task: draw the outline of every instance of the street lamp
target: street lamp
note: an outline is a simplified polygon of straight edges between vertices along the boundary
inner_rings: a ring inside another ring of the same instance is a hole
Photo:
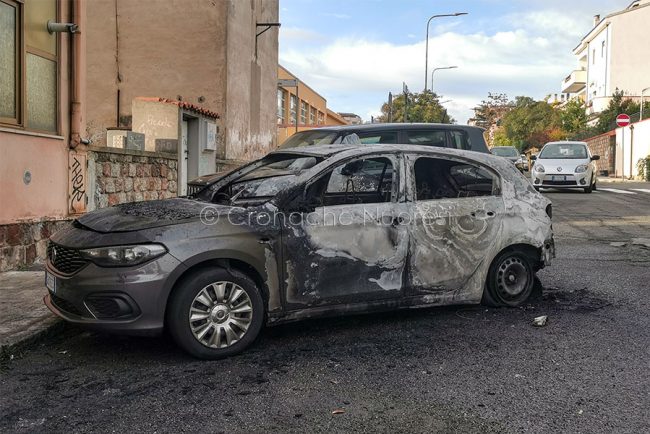
[[[434,18],[445,17],[454,17],[458,16],[467,15],[467,13],[463,12],[459,12],[451,14],[446,14],[434,15],[429,18],[427,22],[426,34],[425,55],[425,81],[424,90],[428,89],[427,88],[428,72],[428,51],[429,31],[429,27],[430,23]]]
[[[447,67],[443,67],[435,68],[433,69],[431,75],[431,92],[433,92],[433,81],[434,73],[439,70],[457,69],[459,67],[457,66],[445,66]]]
[[[649,90],[650,90],[650,87],[647,87],[641,91],[640,111],[640,116],[639,121],[642,121],[643,119],[643,115],[644,97],[644,93]]]

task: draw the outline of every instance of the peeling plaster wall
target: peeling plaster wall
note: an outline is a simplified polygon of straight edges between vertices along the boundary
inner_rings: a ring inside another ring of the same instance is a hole
[[[87,133],[97,147],[105,144],[105,131],[107,127],[131,126],[131,102],[136,96],[162,97],[176,100],[179,95],[186,101],[219,113],[224,113],[226,86],[226,29],[228,1],[138,0],[106,0],[87,2],[87,25],[85,30],[87,39]],[[121,122],[118,126],[118,89],[119,93],[119,115]],[[199,97],[203,97],[205,101],[199,103]]]
[[[273,27],[258,37],[258,59],[255,58],[255,34],[264,27],[256,28],[256,22],[278,22],[279,0],[253,0],[249,1],[231,0],[228,4],[227,47],[227,83],[225,125],[225,146],[220,157],[229,160],[249,160],[262,156],[276,147],[277,103],[276,99],[278,54],[278,29]]]

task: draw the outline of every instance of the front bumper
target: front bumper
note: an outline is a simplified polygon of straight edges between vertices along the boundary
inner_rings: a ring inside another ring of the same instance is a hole
[[[52,312],[68,322],[103,331],[142,335],[158,334],[163,330],[166,302],[174,280],[169,276],[178,273],[179,268],[184,266],[169,253],[151,262],[136,267],[104,268],[90,263],[72,275],[64,275],[54,268],[48,259],[46,266],[47,272],[56,278],[56,293],[48,293],[44,298],[44,303]]]
[[[584,188],[588,187],[591,181],[591,176],[590,172],[565,174],[566,173],[544,173],[532,172],[532,183],[534,187],[551,188]]]

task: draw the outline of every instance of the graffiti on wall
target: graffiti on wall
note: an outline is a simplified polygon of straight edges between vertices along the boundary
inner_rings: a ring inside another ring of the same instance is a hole
[[[87,157],[85,153],[70,152],[69,157],[69,185],[68,189],[69,193],[69,212],[73,214],[82,213],[86,211],[87,196],[86,193],[87,178],[86,174],[87,162]]]

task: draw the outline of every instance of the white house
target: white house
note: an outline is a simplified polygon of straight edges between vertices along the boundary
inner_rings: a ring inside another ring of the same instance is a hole
[[[562,93],[569,94],[571,98],[580,98],[586,105],[588,114],[597,114],[607,107],[613,93],[618,89],[622,91],[631,98],[640,99],[642,90],[650,86],[650,44],[647,38],[650,19],[650,0],[638,0],[633,2],[625,9],[608,15],[602,19],[597,14],[594,18],[594,26],[573,51],[577,58],[577,68],[564,79],[561,85]]]

